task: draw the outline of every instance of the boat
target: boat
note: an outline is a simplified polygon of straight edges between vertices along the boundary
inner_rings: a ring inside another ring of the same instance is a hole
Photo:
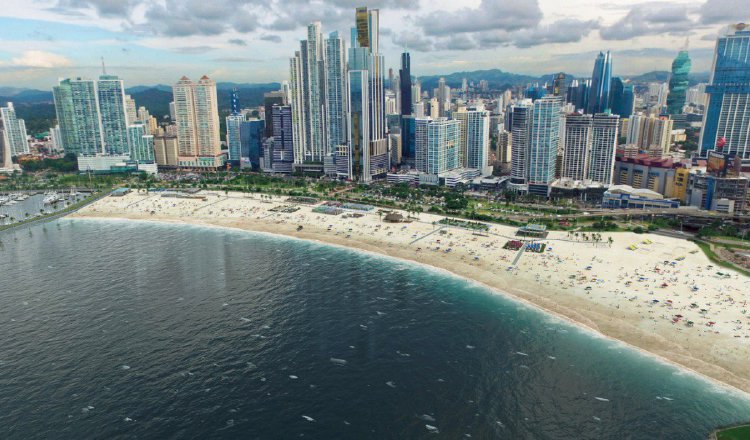
[[[52,192],[48,192],[50,193],[45,193],[45,198],[43,199],[43,203],[46,204],[53,204],[58,202],[61,200],[60,196],[56,193]]]

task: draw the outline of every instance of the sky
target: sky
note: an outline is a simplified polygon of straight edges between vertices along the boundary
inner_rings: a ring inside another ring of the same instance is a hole
[[[398,68],[399,54],[406,48],[411,54],[413,75],[428,75],[495,68],[516,73],[539,75],[562,71],[579,76],[590,76],[596,54],[601,50],[612,50],[615,75],[632,75],[655,70],[668,70],[677,51],[688,45],[694,72],[707,72],[711,66],[716,37],[732,23],[750,20],[749,0],[680,0],[658,1],[626,0],[379,0],[367,2],[347,0],[0,0],[0,86],[27,87],[48,90],[62,77],[95,77],[101,73],[101,57],[105,60],[108,73],[119,75],[129,85],[174,84],[183,74],[195,79],[206,74],[218,81],[249,82],[278,82],[288,79],[288,61],[306,35],[305,25],[320,20],[325,34],[337,30],[348,38],[357,5],[380,9],[380,44],[388,67]]]

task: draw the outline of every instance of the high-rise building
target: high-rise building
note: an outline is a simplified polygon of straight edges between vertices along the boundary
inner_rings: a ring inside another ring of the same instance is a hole
[[[345,45],[344,41],[337,32],[332,32],[325,41],[326,84],[325,97],[325,106],[326,110],[328,147],[325,154],[330,154],[340,145],[346,145],[348,141],[347,129],[346,104],[347,96],[346,89],[346,66]]]
[[[619,116],[607,113],[600,113],[593,116],[590,156],[588,163],[587,179],[608,186],[612,184],[615,161],[615,154],[617,146],[618,136]]]
[[[106,154],[116,155],[129,154],[130,150],[128,139],[128,127],[126,103],[123,81],[114,75],[101,75],[96,85],[99,111],[104,145],[104,150]],[[147,120],[141,120],[141,122],[147,122]]]
[[[239,114],[231,114],[226,117],[226,138],[228,150],[228,161],[234,166],[241,165],[242,156],[241,127],[245,120],[245,115]]]
[[[0,120],[0,169],[4,169],[6,170],[12,167],[12,157],[10,146],[6,140],[4,128]]]
[[[277,173],[290,174],[293,170],[293,164],[297,162],[294,157],[295,149],[293,119],[293,111],[291,106],[286,105],[284,106],[275,106],[273,113],[273,150],[270,157],[264,156],[265,165],[264,166],[268,168],[270,161],[273,172]]]
[[[584,79],[580,80],[573,80],[568,89],[568,96],[567,101],[573,104],[575,110],[587,111],[586,110],[588,106],[589,91],[591,83],[591,79]]]
[[[633,113],[635,104],[635,96],[633,86],[630,84],[625,84],[619,76],[612,79],[610,95],[610,105],[612,113],[618,115],[622,118],[628,118]]]
[[[449,86],[447,86],[445,79],[441,77],[438,82],[437,94],[436,95],[438,106],[438,116],[442,117],[446,116],[450,114],[451,90]]]
[[[709,85],[706,88],[707,100],[700,140],[701,155],[706,155],[707,151],[715,148],[720,139],[723,139],[723,152],[730,154],[735,154],[745,158],[750,158],[750,91],[750,63],[747,58],[750,53],[750,25],[739,24],[732,26],[732,31],[727,35],[719,37],[716,44],[713,66]]]
[[[567,94],[567,86],[566,77],[565,73],[560,72],[556,75],[553,82],[552,92],[555,96],[559,96],[566,100]]]
[[[325,115],[325,51],[320,22],[314,22],[307,26],[307,39],[300,42],[300,49],[290,61],[290,85],[294,115],[293,121],[294,129],[294,155],[296,163],[322,163],[328,152],[328,145],[325,138],[326,134]]]
[[[135,123],[137,120],[137,108],[135,102],[130,95],[125,95],[125,103],[127,124],[129,125]],[[170,103],[170,111],[172,108],[172,103]]]
[[[600,52],[596,60],[592,75],[591,84],[589,90],[586,112],[592,114],[603,112],[609,108],[609,97],[611,85],[612,71],[612,57],[608,50],[606,54]]]
[[[154,163],[155,159],[154,144],[154,136],[146,133],[147,129],[143,123],[128,126],[127,132],[130,148],[130,156],[131,160],[141,163]]]
[[[492,174],[489,165],[489,149],[490,119],[489,112],[485,110],[482,106],[476,106],[461,109],[453,113],[453,118],[459,122],[459,163],[461,167],[471,168],[479,170],[484,175]]]
[[[628,123],[628,130],[626,138],[626,144],[633,145],[639,150],[656,149],[664,153],[668,153],[670,149],[670,137],[673,126],[673,121],[668,117],[656,117],[637,114],[630,117]]]
[[[562,104],[560,97],[552,96],[546,96],[534,101],[528,152],[528,193],[548,197],[549,185],[554,182],[560,137],[560,123]]]
[[[216,83],[205,75],[197,83],[184,76],[173,87],[179,153],[181,164],[186,166],[207,167],[213,167],[220,166],[221,145],[219,131],[219,120]]]
[[[379,11],[365,8],[356,8],[356,24],[357,46],[349,49],[348,71],[349,85],[347,108],[349,120],[349,177],[362,182],[370,182],[374,177],[386,175],[389,168],[388,140],[386,134],[384,78],[384,57],[378,51],[379,37],[378,25]]]
[[[265,130],[265,120],[257,119],[251,119],[240,123],[240,138],[241,148],[240,152],[241,160],[241,167],[244,168],[260,169],[260,160],[261,156]],[[290,151],[294,150],[290,141]],[[269,121],[273,126],[273,120]],[[267,114],[273,115],[273,112]],[[287,112],[291,115],[291,111]]]
[[[29,153],[29,145],[24,119],[18,119],[12,102],[8,102],[5,107],[0,107],[0,130],[2,130],[2,134],[4,145],[8,152],[8,160],[11,156],[15,156]]]
[[[691,68],[691,62],[687,50],[683,50],[678,53],[672,64],[671,76],[669,82],[669,94],[667,98],[667,111],[669,115],[673,115],[682,114],[686,99],[686,94],[689,84],[688,74]]]
[[[586,179],[591,150],[592,134],[592,115],[588,114],[573,113],[565,116],[564,133],[564,152],[561,172],[560,177],[581,181]]]
[[[399,70],[400,90],[400,114],[404,116],[413,114],[412,105],[413,105],[411,76],[410,63],[410,55],[407,51],[401,54],[401,69]]]
[[[104,153],[101,122],[95,81],[78,78],[74,79],[62,79],[57,86],[53,87],[53,94],[57,119],[60,126],[63,142],[66,152],[81,156],[90,156]]]
[[[445,118],[434,119],[430,118],[417,118],[415,122],[415,138],[416,156],[415,161],[416,169],[425,173],[437,175],[460,167],[459,156],[460,144],[460,130],[458,121]]]
[[[528,156],[530,140],[530,135],[532,122],[533,106],[530,100],[526,100],[511,106],[507,116],[509,120],[508,125],[511,131],[511,183],[518,185],[522,185],[527,183],[528,173]]]
[[[274,106],[281,106],[288,105],[287,94],[284,90],[279,91],[275,91],[264,93],[264,98],[263,102],[265,119],[266,123],[264,125],[265,129],[265,137],[269,138],[273,136],[273,110]]]

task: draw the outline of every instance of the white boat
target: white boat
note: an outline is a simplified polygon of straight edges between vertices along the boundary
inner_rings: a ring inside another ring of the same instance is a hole
[[[43,201],[44,204],[52,204],[56,203],[61,200],[60,196],[56,193],[46,193],[44,198]]]

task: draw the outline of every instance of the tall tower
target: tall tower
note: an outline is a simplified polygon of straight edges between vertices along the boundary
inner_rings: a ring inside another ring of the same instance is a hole
[[[528,177],[529,193],[545,197],[548,196],[549,186],[555,177],[556,162],[559,148],[560,128],[560,121],[562,106],[561,98],[556,96],[546,96],[534,101],[528,153]]]
[[[349,87],[347,110],[349,121],[349,162],[350,178],[369,183],[374,177],[386,175],[390,164],[385,118],[384,65],[383,55],[378,52],[378,23],[379,11],[365,8],[357,8],[355,16],[356,26],[357,46],[349,49],[348,71]]]
[[[593,116],[591,152],[590,157],[587,174],[588,179],[602,184],[608,186],[612,184],[615,161],[615,155],[618,139],[619,116],[607,113],[601,113]]]
[[[400,112],[402,116],[412,115],[413,111],[412,108],[413,103],[410,64],[410,55],[407,51],[401,54],[401,69],[399,70],[400,106]]]
[[[197,141],[195,109],[195,104],[194,83],[184,75],[173,87],[173,93],[175,113],[175,121],[177,129],[178,149],[178,155],[187,157],[192,156],[197,156]]]
[[[329,152],[326,137],[325,90],[326,86],[325,77],[325,51],[320,22],[314,22],[307,26],[307,39],[300,42],[300,49],[290,61],[290,85],[293,111],[295,163],[316,162],[322,162],[325,155]]]
[[[591,84],[589,89],[589,93],[587,109],[587,113],[593,114],[603,112],[609,108],[609,97],[611,85],[612,71],[612,57],[608,50],[606,54],[600,52],[596,59],[592,75]]]
[[[588,166],[591,150],[592,130],[592,115],[586,114],[573,113],[565,116],[564,148],[562,168],[560,174],[562,178],[567,178],[581,181],[585,180],[587,176]]]
[[[12,101],[8,102],[6,107],[0,107],[0,135],[0,145],[4,145],[7,151],[7,155],[0,152],[0,168],[6,167],[2,163],[5,159],[10,160],[11,156],[15,156],[29,153],[29,145],[27,139],[27,134],[24,120],[17,118]],[[4,147],[0,146],[0,149]]]
[[[345,45],[344,41],[337,32],[332,32],[325,41],[326,83],[326,91],[325,102],[327,125],[327,137],[328,141],[327,154],[334,152],[337,146],[344,145],[348,142],[347,129],[346,106],[346,64]]]
[[[127,128],[128,124],[126,102],[123,81],[114,75],[101,75],[97,83],[97,92],[105,152],[109,154],[121,155],[130,153],[130,149]]]
[[[528,173],[528,155],[533,108],[532,104],[530,100],[526,100],[511,107],[509,112],[511,136],[511,183],[521,185],[527,183]]]
[[[673,115],[682,114],[685,103],[687,89],[689,85],[688,75],[691,68],[691,62],[687,50],[683,50],[678,53],[672,64],[671,76],[669,82],[669,93],[667,99],[667,111],[669,115]]]
[[[64,144],[67,152],[82,156],[89,156],[104,153],[101,122],[95,81],[78,78],[60,80],[58,85],[53,88],[53,94],[57,119],[59,123]]]

